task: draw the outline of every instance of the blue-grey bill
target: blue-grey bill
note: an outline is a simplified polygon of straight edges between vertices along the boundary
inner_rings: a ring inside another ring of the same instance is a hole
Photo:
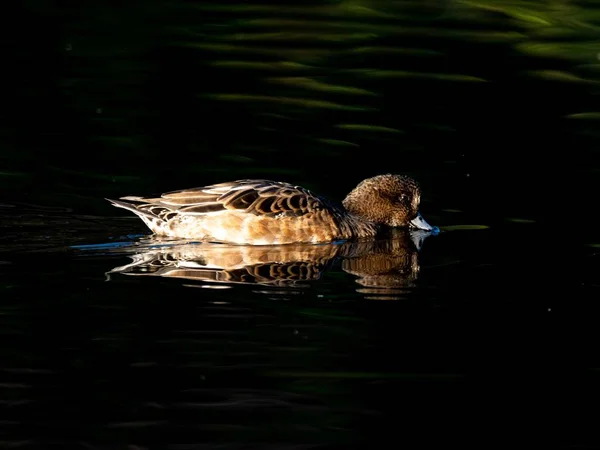
[[[427,223],[423,218],[419,212],[417,215],[410,223],[411,228],[414,228],[427,231],[434,233],[438,233],[439,232],[439,228],[435,226],[433,226]]]

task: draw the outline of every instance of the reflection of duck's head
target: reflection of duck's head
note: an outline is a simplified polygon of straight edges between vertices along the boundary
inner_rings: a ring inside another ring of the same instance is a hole
[[[390,239],[373,242],[368,251],[362,251],[352,255],[347,255],[342,262],[343,270],[357,277],[356,282],[363,287],[357,290],[369,298],[374,299],[396,299],[404,297],[407,291],[414,287],[419,274],[420,268],[418,260],[418,250],[429,233],[421,232],[410,232],[406,230],[394,230]]]
[[[406,227],[434,231],[434,227],[430,226],[421,216],[419,212],[421,193],[419,184],[410,177],[390,174],[385,174],[364,180],[351,191],[344,200],[343,204],[347,211],[353,214],[366,219],[371,222],[386,225],[390,227]]]

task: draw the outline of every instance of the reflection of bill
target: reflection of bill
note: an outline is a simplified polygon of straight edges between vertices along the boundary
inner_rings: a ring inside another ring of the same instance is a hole
[[[419,273],[418,254],[424,240],[430,233],[423,231],[394,230],[386,240],[335,243],[318,245],[312,244],[295,244],[275,246],[250,246],[196,243],[172,243],[154,240],[137,248],[131,263],[113,269],[110,274],[120,273],[128,275],[165,277],[182,279],[208,286],[244,284],[293,288],[301,288],[319,279],[330,266],[340,259],[343,270],[357,277],[357,283],[364,287],[357,290],[374,298],[399,298],[413,285]]]

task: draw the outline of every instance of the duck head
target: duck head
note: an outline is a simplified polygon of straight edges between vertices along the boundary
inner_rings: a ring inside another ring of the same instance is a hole
[[[413,179],[407,176],[390,174],[385,174],[369,178],[358,184],[346,197],[343,201],[343,205],[347,211],[366,220],[391,227],[405,227],[433,232],[438,232],[439,228],[432,226],[426,222],[419,212],[419,208],[421,197],[420,185]]]

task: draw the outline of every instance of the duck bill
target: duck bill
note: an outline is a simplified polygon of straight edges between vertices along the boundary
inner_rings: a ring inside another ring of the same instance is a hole
[[[415,229],[423,230],[435,233],[439,232],[439,228],[434,226],[432,226],[426,222],[423,218],[420,213],[417,213],[417,215],[414,219],[410,221],[410,228]]]

